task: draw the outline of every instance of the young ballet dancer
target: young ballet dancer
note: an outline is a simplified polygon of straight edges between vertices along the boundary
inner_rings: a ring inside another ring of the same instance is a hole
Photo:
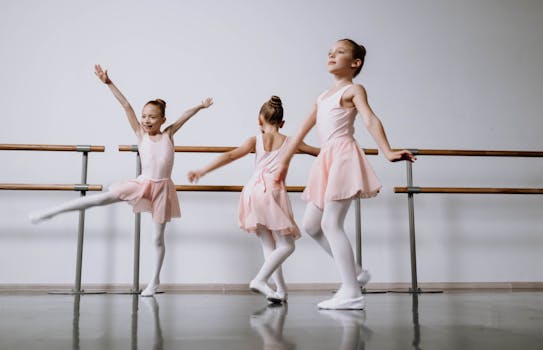
[[[203,176],[211,171],[230,163],[246,155],[251,152],[255,152],[255,171],[241,193],[238,214],[238,222],[241,228],[247,231],[256,233],[261,243],[265,259],[263,264],[256,276],[250,283],[251,290],[263,294],[270,302],[284,302],[287,298],[287,289],[282,273],[281,264],[294,250],[294,240],[300,237],[299,230],[294,220],[290,203],[284,183],[274,184],[273,175],[278,166],[278,161],[284,154],[291,141],[289,137],[279,133],[279,129],[284,125],[282,103],[279,97],[273,95],[260,109],[258,120],[261,133],[248,139],[239,147],[231,151],[222,154],[209,164],[199,170],[188,172],[189,181],[195,183]],[[319,149],[299,142],[295,150],[314,155],[319,154]],[[271,277],[276,286],[275,292],[266,282]]]
[[[354,119],[359,113],[366,127],[386,158],[393,162],[403,160],[415,161],[415,157],[408,150],[392,151],[381,122],[369,106],[364,86],[353,83],[353,78],[357,76],[363,65],[366,51],[364,47],[349,39],[341,39],[334,44],[328,54],[328,70],[334,77],[334,82],[330,88],[318,97],[311,111],[290,143],[281,160],[275,178],[276,182],[281,183],[285,179],[290,161],[297,148],[311,128],[316,125],[321,144],[321,151],[311,169],[307,185],[302,197],[308,202],[305,213],[303,227],[334,260],[338,268],[341,280],[341,286],[332,298],[318,303],[320,309],[363,309],[365,305],[357,276],[362,283],[367,282],[369,275],[355,263],[350,242],[344,231],[344,220],[352,199],[374,197],[379,192],[381,185],[360,147],[354,138]]]
[[[111,80],[108,75],[107,70],[103,70],[100,65],[95,65],[95,74],[110,90],[123,107],[129,123],[138,138],[138,150],[141,158],[142,172],[137,179],[114,183],[107,192],[100,194],[76,199],[68,202],[30,215],[30,220],[35,223],[45,220],[64,212],[73,211],[125,201],[132,205],[134,212],[151,212],[154,223],[154,271],[150,282],[142,292],[141,296],[151,296],[156,293],[160,282],[160,273],[165,253],[164,234],[166,223],[175,217],[180,217],[180,211],[178,198],[171,176],[174,159],[173,136],[187,121],[199,111],[212,105],[214,101],[210,98],[206,98],[198,105],[185,111],[179,119],[161,131],[161,126],[166,122],[165,111],[166,103],[160,99],[150,101],[145,104],[142,111],[141,121],[139,121],[131,105]]]

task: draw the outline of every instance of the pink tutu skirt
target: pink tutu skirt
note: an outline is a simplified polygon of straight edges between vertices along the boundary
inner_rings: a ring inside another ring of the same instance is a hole
[[[125,181],[112,184],[108,189],[117,195],[119,199],[126,201],[133,206],[134,213],[145,212],[150,212],[155,223],[164,223],[169,221],[174,217],[180,217],[180,211],[179,202],[174,184],[171,179],[161,179],[157,180],[149,179],[139,179]]]
[[[367,198],[376,196],[382,187],[362,150],[355,140],[351,138],[343,138],[330,141],[322,147],[318,156],[313,163],[309,176],[308,182],[301,198],[310,202],[322,210],[326,201],[339,200],[353,198]]]
[[[300,231],[294,220],[290,202],[285,186],[276,184],[273,179],[273,175],[262,175],[251,180],[244,188],[241,194],[238,213],[238,221],[240,228],[250,232],[256,232],[258,224],[272,231],[278,231],[284,235],[291,235],[296,239],[300,237]]]

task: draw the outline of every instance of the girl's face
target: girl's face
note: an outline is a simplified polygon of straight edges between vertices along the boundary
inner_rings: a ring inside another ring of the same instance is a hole
[[[354,60],[351,46],[347,42],[341,41],[337,41],[332,47],[329,51],[328,56],[328,62],[327,66],[329,72],[333,74],[349,73],[353,73],[359,64],[356,62],[360,60]]]
[[[143,109],[141,120],[141,125],[144,131],[152,135],[160,133],[160,129],[161,125],[165,122],[166,118],[161,115],[160,107],[150,104],[146,104]]]

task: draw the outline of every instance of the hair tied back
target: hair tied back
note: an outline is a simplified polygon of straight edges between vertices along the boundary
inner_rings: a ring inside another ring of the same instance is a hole
[[[273,95],[273,97],[272,95],[269,101],[269,104],[273,107],[277,108],[282,107],[282,103],[281,99],[277,96]]]

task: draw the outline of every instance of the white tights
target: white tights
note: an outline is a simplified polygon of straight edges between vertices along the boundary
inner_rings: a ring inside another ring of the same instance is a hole
[[[49,219],[61,213],[85,209],[96,206],[103,206],[122,201],[117,195],[111,192],[107,192],[90,196],[81,197],[47,209],[42,211],[30,214],[31,221],[35,223]]]
[[[51,218],[59,214],[71,211],[86,209],[97,206],[103,206],[122,201],[114,192],[106,192],[99,194],[78,198],[30,215],[31,222],[39,222]],[[146,289],[147,294],[151,295],[155,293],[160,281],[160,272],[163,262],[165,254],[164,234],[166,223],[159,224],[154,222],[154,233],[153,237],[154,253],[154,268],[151,280]]]
[[[276,292],[280,294],[286,294],[287,290],[282,271],[281,265],[293,252],[295,248],[294,244],[294,240],[291,236],[283,235],[279,232],[273,232],[262,226],[259,225],[256,233],[260,240],[265,260],[261,268],[257,274],[254,280],[267,282],[267,280],[271,277],[276,286]]]
[[[154,288],[156,291],[156,289],[160,283],[160,273],[164,258],[165,254],[165,248],[164,235],[165,231],[166,223],[158,224],[160,223],[154,223],[153,241],[154,251],[154,265],[153,274],[151,279],[146,289]]]
[[[344,221],[352,199],[344,199],[346,200],[330,201],[326,202],[322,211],[313,204],[309,203],[306,208],[303,224],[304,229],[334,260],[339,271],[341,282],[341,286],[333,298],[343,299],[356,298],[361,296],[360,287],[356,278],[357,273],[361,268],[355,264],[352,247],[349,240],[344,231]]]

